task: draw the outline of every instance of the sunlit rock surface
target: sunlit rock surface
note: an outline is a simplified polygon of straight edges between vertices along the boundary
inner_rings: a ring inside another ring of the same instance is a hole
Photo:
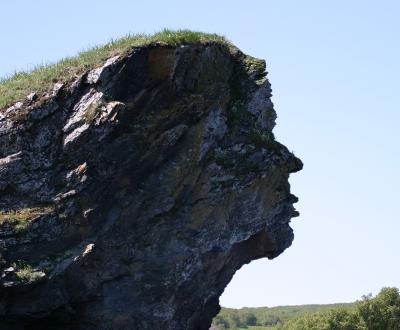
[[[157,44],[133,49],[126,55],[111,58],[101,67],[86,73],[70,84],[57,84],[47,95],[33,96],[0,112],[0,319],[1,329],[208,329],[219,308],[218,299],[237,269],[252,260],[263,257],[274,258],[290,246],[294,236],[289,224],[290,218],[298,215],[292,205],[298,199],[290,193],[288,175],[301,169],[302,162],[275,140],[272,131],[276,117],[263,61],[245,55],[233,47],[210,43],[173,47]]]

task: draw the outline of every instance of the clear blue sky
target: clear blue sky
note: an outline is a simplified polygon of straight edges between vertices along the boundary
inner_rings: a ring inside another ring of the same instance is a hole
[[[264,259],[245,266],[237,273],[221,298],[222,305],[233,307],[353,301],[368,292],[377,293],[382,286],[400,286],[400,212],[399,208],[400,166],[400,101],[400,2],[396,0],[346,0],[326,1],[320,0],[176,1],[28,1],[13,0],[2,3],[0,14],[1,47],[0,56],[0,76],[44,62],[54,61],[88,47],[131,32],[152,32],[165,28],[187,28],[223,34],[245,52],[266,60],[274,94],[273,99],[278,115],[276,136],[302,159],[305,165],[304,170],[291,177],[292,191],[301,199],[297,206],[302,215],[294,220],[295,242],[285,253],[273,261]]]

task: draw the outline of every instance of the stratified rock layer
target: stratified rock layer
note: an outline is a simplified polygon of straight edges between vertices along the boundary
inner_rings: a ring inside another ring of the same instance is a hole
[[[294,237],[288,221],[297,214],[292,205],[297,200],[289,191],[288,175],[302,168],[301,161],[275,140],[272,133],[276,115],[270,100],[271,92],[263,61],[245,55],[233,47],[210,43],[174,47],[158,44],[133,49],[127,54],[111,58],[100,68],[85,73],[70,84],[58,84],[46,95],[28,99],[0,112],[0,236],[1,260],[0,319],[1,329],[208,329],[212,318],[219,310],[219,297],[237,269],[252,260],[263,257],[275,258],[291,244]]]

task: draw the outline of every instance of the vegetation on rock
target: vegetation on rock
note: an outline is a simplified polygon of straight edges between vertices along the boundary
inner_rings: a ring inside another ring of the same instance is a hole
[[[23,99],[32,92],[41,94],[49,90],[55,82],[67,83],[82,73],[99,66],[107,59],[117,55],[123,54],[133,47],[143,47],[155,43],[159,43],[171,46],[200,43],[204,44],[211,43],[230,44],[223,36],[187,30],[171,30],[165,29],[157,33],[151,35],[145,34],[130,34],[120,39],[112,40],[105,45],[97,46],[81,52],[77,56],[64,58],[57,63],[48,65],[41,65],[28,72],[24,71],[16,72],[13,76],[0,79],[0,109],[12,103]]]
[[[13,263],[13,268],[17,269],[16,270],[15,274],[17,278],[23,281],[32,282],[36,281],[42,277],[43,277],[44,273],[40,271],[35,270],[32,266],[26,263],[22,262],[18,263]]]

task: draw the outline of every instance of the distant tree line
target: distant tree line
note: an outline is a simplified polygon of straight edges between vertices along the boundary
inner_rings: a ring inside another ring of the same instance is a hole
[[[356,302],[354,308],[350,309],[334,309],[326,313],[319,313],[307,314],[298,318],[290,320],[283,325],[280,329],[285,330],[400,330],[400,297],[398,288],[383,288],[375,298],[370,295],[363,297],[361,301]]]
[[[378,295],[374,297],[370,294],[353,304],[345,304],[327,308],[322,305],[306,306],[290,306],[274,308],[253,308],[247,308],[239,310],[231,309],[223,309],[221,313],[214,318],[213,324],[219,329],[255,329],[259,330],[266,329],[270,330],[274,329],[278,330],[400,330],[400,296],[398,288],[383,288]]]
[[[274,321],[260,322],[254,314],[250,312],[232,312],[225,315],[219,315],[215,317],[213,323],[220,329],[238,329],[242,328],[246,329],[250,326],[254,326],[258,325],[259,326],[263,325],[266,326],[270,326],[283,323],[279,319]]]

